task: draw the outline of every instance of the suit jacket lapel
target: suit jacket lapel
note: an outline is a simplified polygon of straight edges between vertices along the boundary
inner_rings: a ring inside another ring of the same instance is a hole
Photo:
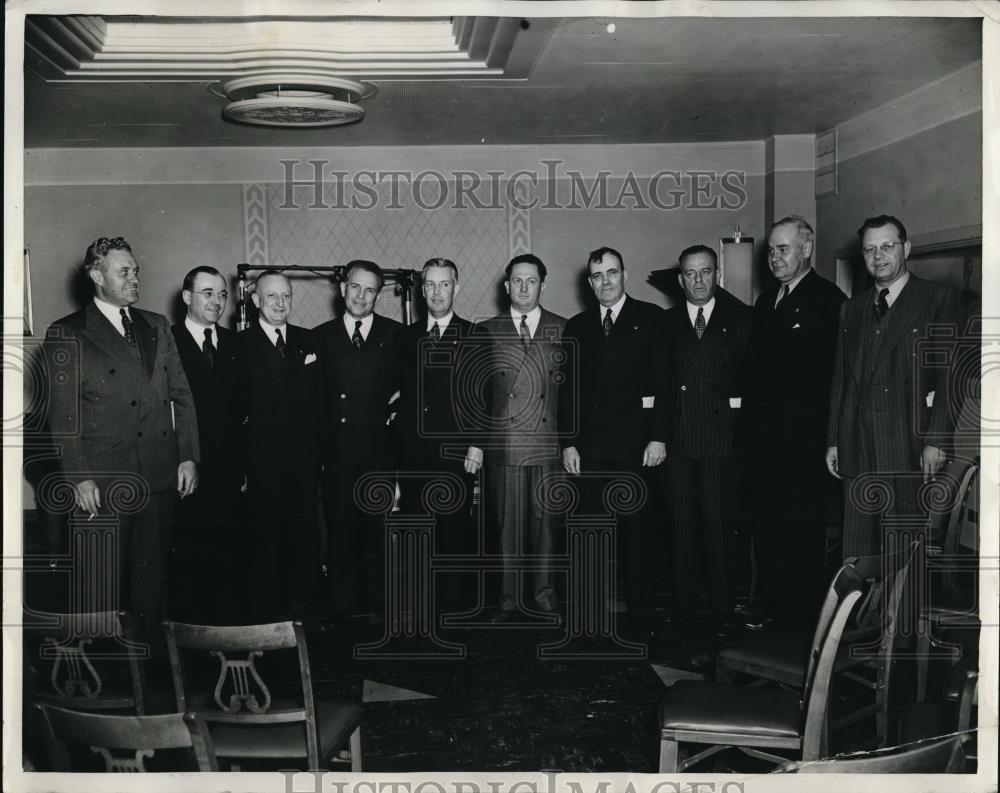
[[[899,294],[883,322],[888,322],[883,339],[879,357],[891,350],[911,329],[925,307],[921,298],[918,280],[911,272],[909,280]],[[874,302],[874,289],[872,298]]]
[[[155,363],[158,344],[158,330],[150,325],[139,311],[131,312],[136,335],[137,343],[142,353],[143,363],[147,377],[152,377]]]
[[[85,311],[86,326],[83,332],[93,343],[117,361],[124,369],[131,369],[137,367],[139,363],[135,356],[129,351],[127,345],[117,330],[92,302],[87,307]]]

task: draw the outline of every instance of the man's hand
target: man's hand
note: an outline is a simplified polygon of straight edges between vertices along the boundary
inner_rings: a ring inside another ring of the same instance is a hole
[[[482,466],[483,460],[483,450],[477,447],[470,446],[468,450],[464,463],[465,471],[470,474],[476,474]]]
[[[923,448],[921,456],[921,468],[925,482],[934,477],[946,460],[946,456],[943,450],[937,447],[928,445]]]
[[[89,513],[93,516],[98,512],[101,506],[101,500],[100,491],[94,480],[86,480],[75,485],[75,504],[81,510]]]
[[[838,447],[832,446],[827,449],[825,460],[827,469],[831,475],[839,479],[844,478],[839,474],[838,463]]]
[[[578,450],[574,447],[568,447],[563,450],[563,466],[566,471],[573,475],[580,475],[580,470],[581,458]]]
[[[660,465],[666,458],[666,448],[664,442],[656,441],[650,441],[644,451],[643,458],[643,466],[652,467]]]
[[[198,480],[197,467],[195,462],[190,460],[179,463],[177,477],[177,491],[182,499],[192,494],[198,486]]]

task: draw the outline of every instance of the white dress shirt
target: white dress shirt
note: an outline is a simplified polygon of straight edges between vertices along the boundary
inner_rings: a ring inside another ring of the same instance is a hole
[[[427,317],[427,331],[429,334],[434,325],[438,324],[439,332],[442,336],[449,325],[454,315],[454,311],[450,311],[444,318],[436,319],[431,316]]]
[[[608,307],[611,311],[612,324],[616,322],[623,305],[626,299],[627,295],[623,294],[621,298],[616,303],[609,307],[600,306],[600,321],[603,328],[604,319],[607,315]]]
[[[356,327],[356,323],[358,320],[346,311],[342,318],[349,337],[353,337]],[[363,340],[367,341],[373,322],[374,315],[373,313],[360,320],[362,324],[360,329]]]
[[[218,332],[217,325],[204,326],[196,322],[189,315],[185,317],[184,323],[186,328],[196,343],[200,350],[205,342],[205,330],[209,328],[212,332],[211,344],[218,351]]]
[[[889,291],[886,297],[887,305],[891,307],[905,286],[909,279],[910,275],[908,269],[903,275],[887,287]],[[876,285],[876,303],[878,298],[878,294],[882,288]]]
[[[280,329],[282,337],[286,345],[288,344],[287,322],[278,327],[276,327],[269,324],[259,317],[259,322],[261,327],[265,332],[272,344],[276,346],[277,340],[277,333]]]
[[[779,285],[778,294],[775,301],[775,308],[781,302],[784,289],[787,285],[787,296],[790,296],[791,294],[804,277],[810,273],[813,268],[809,267],[805,271],[794,278],[787,284]]]
[[[516,331],[520,335],[521,316],[527,316],[526,322],[532,339],[534,338],[540,320],[541,312],[541,308],[537,305],[533,310],[526,315],[522,312],[511,307],[510,312]]]
[[[126,336],[121,316],[121,309],[124,308],[130,319],[134,321],[128,307],[123,307],[114,305],[102,300],[95,296],[94,303],[98,309],[111,323],[122,337]]]
[[[703,310],[703,315],[707,326],[710,320],[716,301],[714,295],[705,305],[698,306],[686,301],[687,312],[692,325],[694,327],[696,320],[699,307]]]

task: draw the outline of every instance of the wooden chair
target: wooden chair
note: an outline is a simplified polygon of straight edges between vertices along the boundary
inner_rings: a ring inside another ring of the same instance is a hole
[[[75,772],[92,770],[74,760],[71,745],[84,745],[103,759],[105,773],[147,772],[146,761],[162,750],[185,750],[188,760],[184,768],[170,768],[165,770],[219,771],[206,726],[202,718],[194,714],[170,714],[151,716],[125,716],[78,712],[46,705],[35,705],[45,729],[52,770],[58,772]]]
[[[978,556],[969,556],[972,585],[959,585],[957,574],[960,560],[958,550],[963,524],[971,518],[977,522],[978,510],[976,504],[969,504],[971,494],[977,490],[979,468],[973,461],[953,460],[948,462],[943,479],[957,483],[950,510],[931,515],[928,528],[929,542],[926,553],[928,573],[939,573],[940,587],[931,581],[928,599],[920,604],[917,627],[916,658],[917,664],[916,701],[923,701],[926,695],[928,667],[933,648],[945,649],[943,656],[953,661],[959,660],[958,648],[935,640],[934,634],[947,626],[976,630],[979,624],[978,613],[977,579]]]
[[[812,643],[802,695],[784,690],[771,690],[750,686],[739,687],[701,681],[679,681],[669,687],[660,707],[660,773],[677,773],[726,748],[737,748],[749,756],[775,763],[783,763],[787,758],[761,751],[757,747],[794,751],[804,760],[816,760],[826,749],[826,712],[830,681],[842,634],[850,613],[862,595],[865,582],[848,562],[837,573],[826,596]],[[709,748],[679,762],[680,743],[712,744]]]
[[[876,721],[876,744],[883,747],[888,742],[888,695],[898,618],[908,575],[918,551],[917,541],[892,553],[851,559],[854,569],[865,580],[865,591],[851,615],[833,666],[834,674],[872,692],[872,701],[832,721],[829,728],[833,732],[874,716]],[[776,631],[759,635],[722,650],[716,660],[716,679],[720,682],[732,682],[736,675],[750,676],[758,686],[768,682],[780,684],[794,690],[801,690],[805,680],[810,650],[810,637],[798,631]]]
[[[148,655],[148,647],[136,642],[131,617],[125,612],[96,612],[73,614],[31,611],[25,613],[24,624],[26,660],[31,683],[28,695],[32,701],[83,711],[123,711],[143,716],[146,706],[145,683],[143,665]]]
[[[349,741],[351,771],[362,771],[360,728],[363,708],[353,704],[315,700],[304,627],[300,621],[246,626],[199,626],[168,621],[164,623],[179,713],[190,710],[200,713],[207,722],[217,756],[237,760],[304,758],[309,770],[322,770],[337,750]],[[270,657],[293,654],[297,663],[299,682],[291,698],[276,698],[264,679],[262,665],[265,653]],[[196,651],[218,661],[217,674],[201,676],[202,686],[190,673]]]
[[[963,736],[954,735],[905,747],[896,747],[878,752],[867,753],[862,756],[853,756],[816,761],[787,763],[780,770],[786,773],[810,773],[841,774],[845,773],[874,774],[896,773],[903,774],[962,773],[965,766],[965,753],[963,749]]]

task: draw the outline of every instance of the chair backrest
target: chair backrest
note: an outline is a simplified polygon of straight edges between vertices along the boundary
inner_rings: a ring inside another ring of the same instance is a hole
[[[206,726],[201,717],[195,714],[172,714],[149,716],[124,716],[79,712],[42,704],[35,706],[44,722],[53,771],[64,772],[86,770],[74,765],[68,745],[75,744],[86,746],[103,759],[106,772],[147,772],[146,762],[159,750],[184,749],[194,758],[187,767],[167,770],[217,771],[218,767]]]
[[[141,716],[145,709],[144,663],[149,658],[149,647],[136,641],[131,616],[125,612],[56,613],[26,610],[24,616],[26,661],[34,668],[31,695],[34,700],[78,710],[127,710]]]
[[[978,474],[978,467],[973,460],[959,458],[948,460],[932,481],[924,486],[934,488],[936,492],[927,495],[924,500],[934,505],[940,504],[945,508],[938,510],[933,508],[929,510],[927,529],[928,543],[938,547],[945,554],[954,553],[957,547],[965,506],[974,480]]]
[[[851,611],[862,595],[865,583],[849,561],[843,565],[837,573],[826,596],[814,636],[808,661],[802,701],[805,721],[803,731],[803,760],[818,759],[826,721],[825,716],[833,667],[844,629]]]
[[[167,621],[163,624],[169,652],[178,712],[193,710],[202,715],[206,721],[255,726],[302,722],[305,726],[306,741],[303,751],[313,769],[319,765],[318,731],[311,672],[304,628],[301,622],[286,622],[246,626],[202,626]],[[295,652],[299,674],[301,696],[292,702],[273,697],[273,688],[265,681],[259,662],[265,653],[283,650]],[[213,686],[199,686],[190,673],[188,657],[198,650],[219,663]]]
[[[851,773],[873,774],[878,773],[963,773],[966,758],[963,748],[964,736],[954,735],[901,748],[895,747],[858,756],[803,762],[799,761],[785,764],[780,770],[787,773],[826,773],[830,774]]]

